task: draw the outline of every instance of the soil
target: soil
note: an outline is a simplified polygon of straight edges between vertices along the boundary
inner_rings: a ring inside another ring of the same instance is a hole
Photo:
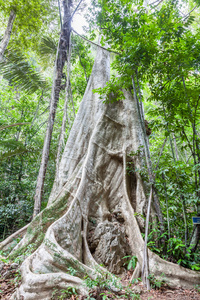
[[[150,291],[146,291],[141,281],[139,283],[132,285],[130,289],[133,289],[135,294],[140,294],[134,299],[143,300],[167,300],[171,299],[176,300],[189,300],[191,299],[196,300],[200,300],[200,287],[191,290],[179,288],[175,289],[170,288],[167,286],[163,286],[158,289],[151,289]],[[16,288],[16,287],[20,285],[21,277],[18,268],[17,264],[10,264],[4,263],[0,269],[0,300],[8,300]],[[90,294],[93,299],[102,300],[103,296],[98,295],[101,294],[107,294],[108,299],[119,299],[119,295],[121,300],[124,299],[128,299],[127,297],[123,297],[123,291],[120,292],[116,298],[113,294],[109,294],[108,291],[101,290],[99,293],[98,290],[95,290]],[[85,296],[71,295],[73,296],[61,299],[65,300],[69,299],[72,300],[82,300],[87,298]],[[127,285],[130,279],[131,273],[132,272],[128,272],[126,276],[122,281],[123,284]]]
[[[188,299],[200,300],[200,293],[197,292],[199,291],[194,290],[178,289],[162,288],[158,290],[156,290],[152,289],[151,291],[147,292],[143,292],[140,297],[141,297],[141,300],[151,300],[149,299],[156,300],[166,300],[170,299],[177,300],[190,300]]]
[[[3,300],[8,300],[18,286],[20,285],[21,281],[21,277],[18,267],[19,269],[19,265],[14,263],[13,264],[3,263],[0,260],[0,299]]]

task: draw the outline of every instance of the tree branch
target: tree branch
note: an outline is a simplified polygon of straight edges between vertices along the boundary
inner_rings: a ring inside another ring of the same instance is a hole
[[[98,47],[102,48],[102,49],[107,51],[110,52],[120,55],[121,55],[121,53],[108,49],[97,44],[89,40],[81,35],[72,28],[72,31],[83,39],[92,44]]]
[[[62,19],[61,14],[60,1],[58,0],[59,13],[60,19],[60,25],[62,31]]]
[[[72,20],[72,19],[79,7],[82,1],[83,0],[80,0],[79,4],[77,6],[72,14],[70,19]]]
[[[184,20],[188,17],[189,17],[192,12],[197,8],[197,4],[184,18],[183,16],[183,20]]]
[[[148,4],[151,6],[157,2],[158,2],[155,6],[152,8],[156,8],[159,4],[163,2],[165,0],[158,1],[160,2],[157,1],[153,2],[154,3]]]

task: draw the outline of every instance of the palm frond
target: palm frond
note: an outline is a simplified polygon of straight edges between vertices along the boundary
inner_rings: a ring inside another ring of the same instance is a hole
[[[0,64],[0,74],[1,74],[12,84],[24,90],[28,93],[32,93],[38,90],[39,89],[44,89],[47,85],[44,78],[41,75],[28,61],[24,54],[22,53],[18,50],[12,49],[8,49],[5,54],[5,58]]]
[[[53,38],[47,37],[42,37],[41,42],[39,48],[39,53],[42,59],[42,60],[46,61],[50,60],[55,59],[57,49],[57,45]]]

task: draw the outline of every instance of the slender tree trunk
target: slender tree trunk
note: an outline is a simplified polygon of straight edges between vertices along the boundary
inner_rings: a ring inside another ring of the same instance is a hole
[[[61,155],[62,153],[62,149],[64,146],[64,142],[66,126],[67,116],[68,105],[70,94],[70,85],[69,87],[70,79],[70,69],[71,51],[71,46],[69,42],[69,46],[67,56],[67,76],[66,87],[66,91],[64,107],[63,117],[62,122],[61,131],[59,139],[57,154],[56,163],[56,174],[55,178],[57,179],[58,177],[58,173],[60,162]]]
[[[141,101],[138,100],[136,87],[135,83],[134,76],[132,76],[132,82],[133,86],[134,96],[136,102],[138,113],[139,118],[142,130],[145,154],[147,166],[149,178],[149,180],[151,184],[151,189],[149,198],[148,203],[145,231],[145,239],[143,253],[143,259],[142,274],[143,282],[146,286],[148,291],[149,289],[150,291],[150,284],[148,276],[149,276],[149,265],[148,250],[147,246],[148,232],[149,221],[152,196],[154,197],[154,204],[155,208],[160,224],[161,235],[164,231],[164,225],[162,213],[160,208],[160,204],[157,195],[154,185],[154,178],[152,170],[152,165],[150,156],[149,145],[145,127],[144,120],[143,108],[141,105]],[[141,94],[138,80],[137,73],[136,74],[138,87],[140,100],[141,100]]]
[[[148,231],[150,215],[151,205],[153,191],[151,186],[151,188],[150,195],[148,201],[147,215],[146,218],[145,235],[144,247],[143,254],[143,262],[142,271],[143,281],[147,288],[147,290],[150,290],[149,272],[149,267],[148,250],[147,246],[148,238]]]
[[[168,232],[168,238],[169,240],[171,236],[170,235],[170,223],[169,214],[168,199],[166,184],[166,181],[164,173],[162,173],[162,175],[164,186],[165,196],[165,200],[167,212],[167,216]],[[158,159],[155,169],[156,170],[158,169],[159,165],[160,158],[163,152],[165,145],[167,141],[167,137],[166,137],[161,148],[161,149]]]
[[[182,209],[183,211],[184,224],[185,228],[185,245],[187,248],[188,232],[187,219],[187,215],[185,205],[185,198],[183,194],[181,194]],[[180,158],[179,157],[178,149],[176,141],[176,136],[175,138],[174,132],[172,135],[174,143],[175,153],[176,157],[176,161],[179,161]]]
[[[191,108],[187,93],[185,81],[184,77],[182,77],[182,80],[186,98],[188,108],[192,124],[193,134],[193,147],[194,155],[197,156],[198,165],[200,165],[200,150],[198,136],[196,128],[195,120],[192,109]],[[195,227],[194,233],[192,238],[191,240],[191,244],[194,245],[192,249],[193,252],[195,252],[197,248],[198,244],[200,240],[200,224],[197,224]],[[198,184],[197,195],[198,199],[197,206],[197,216],[200,216],[200,168],[198,168]]]
[[[135,100],[137,104],[138,113],[140,120],[141,125],[143,134],[144,146],[146,160],[149,178],[150,182],[152,186],[153,196],[155,209],[161,226],[161,231],[163,234],[164,230],[164,223],[162,213],[161,211],[159,202],[156,191],[155,192],[154,182],[154,178],[152,170],[152,166],[149,148],[146,132],[145,127],[143,113],[141,106],[138,99],[137,94],[134,77],[132,75],[132,80],[134,95]]]
[[[16,16],[14,11],[12,10],[11,10],[7,26],[5,33],[2,40],[0,44],[0,62],[2,61],[4,54],[5,51],[8,45],[10,38],[13,26],[14,21]]]
[[[176,155],[176,159],[179,160],[180,159],[179,156],[178,149],[176,141],[176,138],[174,133],[172,133],[173,140],[174,142],[174,146]]]
[[[69,87],[70,97],[73,109],[73,114],[75,119],[76,114],[75,113],[75,109],[73,100],[73,96],[71,87],[71,83],[69,80]]]
[[[167,120],[166,115],[166,113],[164,105],[163,104],[163,108],[166,124],[167,124],[166,128],[169,135],[169,138],[171,150],[174,162],[175,163],[179,160],[178,147],[177,149],[176,139],[174,134],[172,134],[172,139],[171,137],[171,133],[169,129]],[[182,205],[183,217],[184,221],[185,233],[185,247],[187,247],[188,233],[187,218],[185,206],[185,199],[183,194],[181,194],[180,197]],[[176,171],[177,182],[179,183],[179,176]],[[174,148],[173,146],[173,142],[174,140]],[[175,153],[174,151],[175,148]],[[173,137],[173,141],[172,140]],[[164,180],[164,177],[163,178]]]
[[[167,217],[168,231],[168,239],[172,238],[171,237],[170,231],[170,227],[169,212],[168,201],[168,197],[166,185],[166,181],[164,173],[162,173],[163,182],[164,184],[165,200],[167,213]]]
[[[50,146],[52,135],[55,117],[56,113],[57,105],[61,88],[61,82],[63,74],[63,70],[65,62],[67,58],[67,52],[69,48],[70,41],[71,27],[71,8],[72,2],[70,0],[63,1],[64,12],[63,25],[59,42],[58,47],[56,61],[55,66],[54,77],[50,107],[49,117],[47,129],[43,148],[42,157],[40,168],[37,180],[36,189],[34,200],[34,207],[33,218],[40,212],[43,190],[44,183],[46,172],[49,156]]]

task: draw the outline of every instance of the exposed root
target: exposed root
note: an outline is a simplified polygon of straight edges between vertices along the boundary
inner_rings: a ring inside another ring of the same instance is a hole
[[[12,249],[12,245],[14,240],[18,238],[22,238],[25,234],[29,225],[28,223],[27,225],[17,231],[8,237],[3,241],[0,244],[0,250],[6,251],[7,250]]]

